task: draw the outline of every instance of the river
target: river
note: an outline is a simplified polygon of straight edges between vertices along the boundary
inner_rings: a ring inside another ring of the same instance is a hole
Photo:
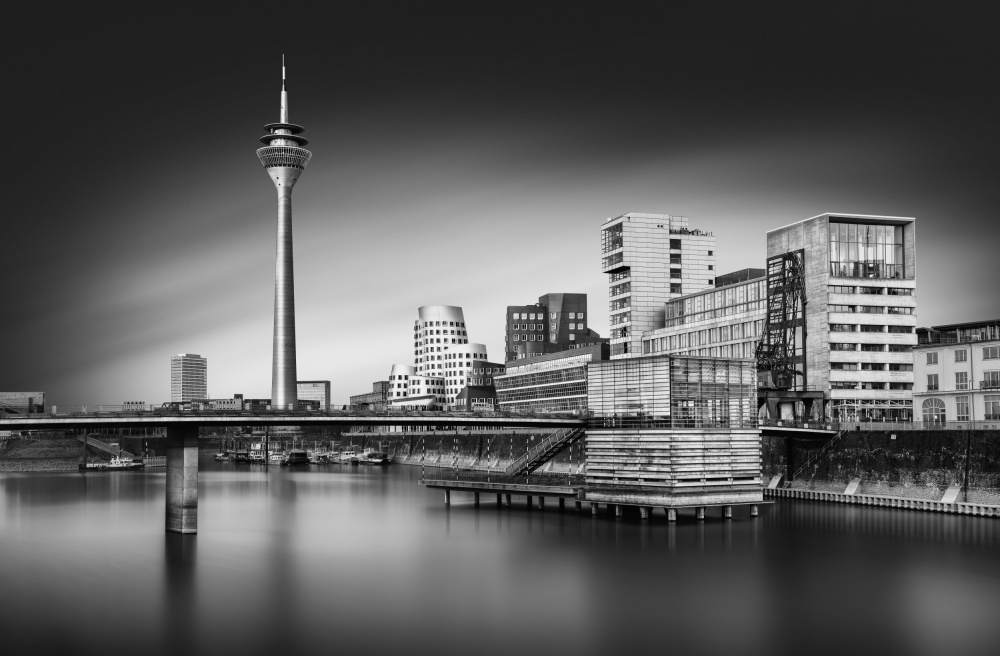
[[[659,511],[650,521],[559,510],[551,501],[544,511],[527,512],[522,498],[510,509],[497,509],[490,496],[478,511],[467,496],[454,494],[451,509],[443,505],[443,493],[418,486],[420,468],[315,467],[304,471],[264,470],[202,459],[198,536],[164,534],[164,473],[0,473],[0,644],[39,654],[297,654],[595,654],[666,653],[813,654],[817,653],[1000,654],[1000,520],[793,501],[762,506],[758,519],[740,508],[731,522],[712,515],[702,524],[686,513],[672,526]]]

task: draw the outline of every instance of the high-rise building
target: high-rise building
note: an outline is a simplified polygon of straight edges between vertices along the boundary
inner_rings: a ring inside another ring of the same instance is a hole
[[[540,296],[537,304],[522,306],[507,306],[505,341],[507,362],[589,345],[602,341],[600,335],[588,327],[587,322],[589,316],[586,294],[568,293],[551,293]]]
[[[197,354],[179,354],[171,357],[171,402],[189,402],[195,400],[208,398],[207,379],[207,359]]]
[[[279,122],[265,125],[264,129],[269,133],[260,139],[265,146],[257,150],[258,156],[276,187],[278,199],[278,212],[272,365],[272,408],[277,409],[296,409],[296,350],[291,199],[293,186],[310,160],[313,153],[303,148],[309,141],[298,135],[305,129],[289,122],[288,97],[285,85],[285,67],[282,63],[282,84]]]
[[[331,385],[330,381],[297,381],[297,401],[313,401],[319,403],[319,409],[325,411],[330,408],[330,393]]]
[[[690,228],[688,217],[659,214],[629,213],[607,220],[602,226],[602,272],[609,274],[611,359],[640,356],[642,333],[664,327],[664,302],[677,297],[715,287],[715,237],[710,233]]]

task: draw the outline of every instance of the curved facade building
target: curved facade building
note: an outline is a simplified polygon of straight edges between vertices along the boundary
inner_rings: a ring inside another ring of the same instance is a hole
[[[434,405],[449,408],[454,407],[459,394],[468,383],[473,371],[487,364],[487,351],[485,345],[470,342],[462,308],[456,306],[434,305],[420,307],[413,329],[414,365],[394,364],[390,377],[390,403],[411,405],[432,396]]]

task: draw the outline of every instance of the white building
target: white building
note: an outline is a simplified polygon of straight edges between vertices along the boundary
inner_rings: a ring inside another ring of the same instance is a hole
[[[660,214],[628,213],[608,220],[602,225],[602,272],[609,274],[611,359],[634,357],[641,354],[642,333],[664,327],[664,302],[683,295],[715,287],[715,238],[711,233],[690,229],[687,217]]]
[[[975,422],[982,427],[1000,428],[1000,321],[943,325],[919,330],[919,344],[913,348],[914,384],[914,419],[925,423],[954,422]],[[992,425],[981,422],[997,422]]]
[[[330,393],[331,385],[330,381],[323,380],[317,381],[297,381],[297,400],[304,401],[313,401],[318,403],[320,410],[325,411],[329,409],[330,405]]]
[[[171,402],[187,402],[198,399],[208,399],[207,380],[207,359],[197,354],[180,354],[171,357]]]
[[[449,408],[455,405],[457,396],[467,384],[474,370],[501,367],[488,361],[486,348],[484,344],[470,342],[461,306],[420,306],[413,330],[414,365],[398,364],[393,365],[389,381],[390,385],[388,402],[393,405],[434,405]]]

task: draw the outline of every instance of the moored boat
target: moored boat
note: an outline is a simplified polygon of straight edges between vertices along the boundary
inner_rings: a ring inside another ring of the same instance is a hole
[[[390,456],[385,452],[366,449],[360,457],[359,461],[361,464],[376,465],[388,465],[391,461]]]

